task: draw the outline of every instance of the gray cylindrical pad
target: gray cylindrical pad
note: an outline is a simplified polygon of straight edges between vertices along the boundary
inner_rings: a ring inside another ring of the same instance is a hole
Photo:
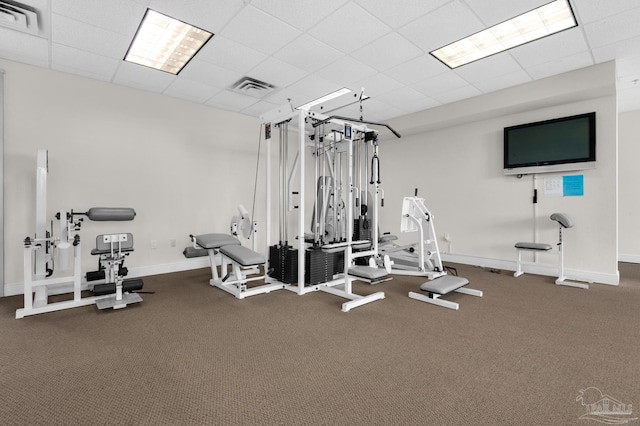
[[[134,219],[136,214],[135,210],[132,208],[123,208],[101,207],[93,207],[88,210],[86,214],[89,219],[93,221],[129,221]]]

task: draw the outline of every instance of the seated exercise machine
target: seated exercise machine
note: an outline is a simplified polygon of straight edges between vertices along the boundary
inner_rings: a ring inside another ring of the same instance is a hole
[[[580,283],[567,280],[564,269],[563,242],[563,230],[574,226],[572,221],[566,214],[558,213],[553,213],[550,217],[550,219],[557,222],[559,227],[559,240],[557,244],[558,248],[557,254],[559,258],[558,262],[559,272],[558,277],[555,282],[557,285],[561,285],[585,289],[589,288],[588,284]],[[546,243],[518,242],[515,246],[517,253],[517,257],[516,270],[513,276],[518,277],[524,273],[522,266],[530,264],[523,262],[521,256],[523,251],[540,252],[551,252],[552,246]]]
[[[91,254],[99,256],[99,270],[85,274],[87,281],[104,280],[104,283],[97,283],[90,287],[95,296],[110,295],[96,300],[96,304],[99,309],[105,309],[109,308],[118,309],[133,303],[141,302],[142,298],[134,292],[143,288],[143,279],[137,279],[123,280],[128,271],[124,264],[125,257],[133,251],[133,235],[129,233],[97,235],[96,239],[96,248],[92,249]]]
[[[16,310],[16,318],[95,304],[101,309],[108,307],[119,308],[142,300],[138,294],[123,297],[122,282],[113,278],[113,291],[108,291],[104,288],[93,296],[82,297],[81,250],[80,236],[73,233],[80,231],[83,219],[75,216],[84,216],[93,221],[111,221],[132,220],[135,216],[135,210],[127,208],[92,208],[83,213],[63,210],[54,215],[59,222],[60,237],[53,237],[53,231],[46,230],[47,222],[46,216],[48,156],[47,150],[39,150],[37,155],[36,233],[34,238],[28,237],[24,240],[24,307]],[[49,301],[49,295],[65,293],[70,283],[72,287],[73,299],[54,302]],[[97,304],[113,297],[111,293],[116,293],[115,299],[122,295],[117,304]],[[56,269],[62,271],[72,270],[71,274],[62,276],[53,276]],[[136,280],[136,284],[129,291],[142,289],[142,280]]]
[[[251,221],[245,208],[241,204],[239,207],[240,215],[233,218],[231,225],[232,235],[220,233],[212,233],[197,235],[190,235],[193,245],[183,250],[183,255],[188,258],[203,256],[209,256],[212,277],[210,281],[210,285],[217,287],[233,295],[239,299],[254,295],[267,293],[284,287],[280,284],[268,284],[260,285],[249,288],[246,283],[253,281],[265,279],[265,269],[266,259],[262,254],[243,246],[237,237],[239,230],[247,240],[256,232],[256,223]],[[221,273],[218,273],[218,264],[220,264]]]
[[[389,257],[391,261],[391,271],[398,275],[425,276],[431,280],[445,275],[446,271],[443,268],[432,215],[427,208],[423,198],[417,198],[417,188],[414,197],[407,197],[403,199],[400,228],[403,233],[419,232],[419,242],[401,246],[394,241],[398,238],[391,235],[385,235],[381,241],[381,253]]]
[[[417,197],[405,197],[403,201],[401,225],[401,232],[409,232],[420,231],[420,242],[417,256],[414,255],[415,265],[403,264],[404,269],[394,270],[392,264],[392,272],[408,275],[426,276],[431,280],[424,283],[419,288],[428,294],[426,295],[414,292],[409,292],[408,296],[413,299],[456,310],[460,307],[457,303],[441,299],[440,297],[452,292],[456,292],[479,297],[483,296],[482,291],[464,287],[470,282],[466,278],[449,275],[448,276],[442,263],[436,236],[433,217],[426,206],[425,200]],[[405,255],[404,260],[410,259]],[[392,257],[394,262],[397,257]]]

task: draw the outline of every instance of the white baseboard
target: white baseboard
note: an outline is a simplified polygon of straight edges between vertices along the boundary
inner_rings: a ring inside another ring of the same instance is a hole
[[[128,278],[133,278],[164,274],[184,271],[209,267],[209,257],[200,257],[174,263],[129,268]],[[517,262],[447,253],[442,253],[441,257],[445,261],[476,266],[515,271]],[[614,285],[619,285],[619,273],[613,274],[606,274],[588,271],[565,269],[566,276],[570,279],[603,284]],[[537,275],[556,276],[558,271],[555,265],[534,264],[523,265],[524,272]],[[23,282],[5,285],[5,296],[10,296],[23,294]],[[49,294],[62,294],[72,291],[70,286],[63,285]],[[620,261],[640,263],[640,256],[630,256],[623,258],[621,254]],[[83,282],[83,289],[88,289],[87,285]]]
[[[454,254],[444,253],[441,254],[442,260],[457,263],[505,270],[516,271],[516,261],[509,261]],[[618,285],[620,277],[617,270],[615,274],[607,274],[590,271],[577,270],[565,268],[565,275],[569,279],[593,283],[612,285]],[[558,276],[558,267],[554,265],[540,264],[524,264],[522,269],[526,273],[547,276]]]
[[[640,255],[620,254],[619,253],[618,259],[620,262],[635,263],[640,263]]]
[[[127,278],[135,278],[184,271],[209,267],[209,256],[190,259],[176,263],[138,267],[132,267],[128,268],[128,273]],[[5,285],[5,296],[19,295],[24,293],[24,284],[22,282]],[[49,288],[49,295],[69,293],[73,291],[73,284],[64,284]],[[88,290],[88,286],[83,277],[82,290]]]

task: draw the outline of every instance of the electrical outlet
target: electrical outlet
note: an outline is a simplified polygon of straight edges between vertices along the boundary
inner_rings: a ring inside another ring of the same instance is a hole
[[[158,244],[157,240],[151,240],[151,249],[156,249],[158,248]]]
[[[444,240],[448,242],[451,242],[451,237],[449,233],[444,233]]]
[[[176,245],[177,243],[175,239],[171,239],[170,242],[170,246],[172,247],[176,247]]]

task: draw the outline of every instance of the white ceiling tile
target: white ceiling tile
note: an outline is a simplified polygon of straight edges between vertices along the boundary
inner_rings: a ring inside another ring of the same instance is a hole
[[[234,111],[238,111],[245,109],[258,102],[259,99],[243,95],[226,90],[223,90],[218,93],[209,99],[206,103],[208,105],[222,108]]]
[[[25,63],[42,67],[49,67],[49,45],[48,40],[32,35],[0,27],[0,57],[7,59]]]
[[[432,95],[431,97],[442,104],[452,103],[461,100],[477,96],[483,94],[480,90],[475,87],[471,85],[466,85],[466,86],[444,92],[437,93]]]
[[[394,79],[391,78],[384,74],[380,73],[356,82],[352,84],[352,90],[359,91],[364,88],[365,95],[373,97],[396,90],[402,87],[403,84]]]
[[[462,88],[467,86],[468,82],[458,75],[454,73],[446,72],[434,77],[412,84],[411,87],[424,94],[430,96],[437,94]]]
[[[426,52],[431,51],[472,34],[485,28],[485,26],[469,8],[465,6],[462,2],[455,0],[416,20],[402,27],[397,31]]]
[[[588,51],[588,47],[579,28],[572,28],[562,32],[545,37],[514,48],[508,51],[522,67],[530,67],[539,64],[560,60],[567,57]]]
[[[425,14],[436,9],[451,0],[404,0],[400,1],[378,0],[356,0],[357,3],[390,27],[396,29]]]
[[[350,84],[362,79],[376,74],[377,72],[374,68],[370,67],[355,59],[347,56],[317,71],[316,74],[326,79],[334,82],[340,85],[348,87]]]
[[[295,0],[295,7],[290,2],[279,0],[252,0],[251,5],[256,7],[301,30],[306,31],[346,3],[349,0],[325,0],[321,1],[315,0]]]
[[[540,79],[578,69],[586,67],[594,64],[590,53],[584,52],[546,63],[532,66],[525,68],[526,72],[534,79]]]
[[[218,0],[212,1],[190,0],[151,0],[149,4],[149,8],[205,30],[217,34],[248,2],[241,0]]]
[[[220,34],[230,39],[266,54],[272,54],[299,36],[301,32],[293,27],[258,9],[249,5],[244,8],[238,15],[236,15]]]
[[[184,77],[190,80],[195,81],[208,86],[224,89],[232,85],[244,75],[195,58],[193,58],[179,74],[180,77]]]
[[[478,88],[481,92],[487,93],[529,82],[533,79],[523,70],[518,68],[518,70],[503,74],[491,76],[489,76],[483,79],[478,79],[472,82],[474,86]]]
[[[198,103],[203,103],[222,90],[196,81],[190,80],[181,76],[174,80],[172,84],[164,90],[163,94],[187,100]]]
[[[244,75],[250,70],[269,57],[265,54],[219,35],[215,35],[203,48],[196,56],[196,58],[210,63],[239,73]]]
[[[242,113],[248,115],[256,117],[261,115],[277,107],[279,105],[262,100],[248,107],[241,110]]]
[[[105,81],[110,81],[118,67],[121,61],[114,59],[80,50],[66,46],[52,43],[52,69],[79,75]]]
[[[306,34],[303,34],[292,42],[276,53],[274,57],[305,71],[312,72],[325,66],[341,58],[345,54]]]
[[[100,55],[116,59],[122,59],[126,54],[131,40],[126,36],[79,21],[57,14],[52,14],[52,41],[57,44],[64,45]]]
[[[385,74],[404,84],[408,85],[443,73],[450,69],[430,55],[426,54],[416,58],[385,71]]]
[[[428,97],[414,89],[409,87],[404,86],[396,90],[377,96],[376,96],[375,100],[384,102],[401,109],[408,112],[411,109],[407,105],[418,103],[428,102]]]
[[[572,2],[572,7],[582,23],[585,24],[593,22],[631,9],[640,7],[640,3],[636,0],[617,0],[613,1],[591,0],[581,0]]]
[[[158,93],[162,93],[177,77],[174,75],[132,63],[122,61],[113,79],[113,83]]]
[[[595,48],[611,44],[617,42],[636,37],[639,33],[638,29],[640,26],[640,7],[639,7],[584,25],[584,31],[591,48]]]
[[[521,66],[516,62],[512,56],[505,52],[503,52],[459,67],[452,71],[473,84],[480,82],[489,78],[494,78],[498,76],[522,70]]]
[[[297,103],[299,105],[333,92],[342,88],[343,86],[323,78],[314,74],[310,74],[288,87],[298,93],[302,94],[305,98],[303,102]],[[354,88],[350,87],[352,90],[356,90]]]
[[[640,36],[639,36],[612,44],[593,49],[592,48],[592,53],[597,63],[605,62],[611,60],[628,57],[632,57],[640,55]]]
[[[549,3],[552,0],[493,0],[489,1],[485,0],[464,0],[487,27],[500,23]]]
[[[127,0],[111,0],[107,1],[101,0],[57,0],[51,1],[53,14],[65,16],[92,26],[130,37],[135,33],[146,10],[145,5]],[[54,23],[54,27],[60,26]]]
[[[279,88],[285,87],[294,83],[304,77],[306,73],[300,69],[274,58],[269,58],[250,71],[249,76],[267,83],[274,85]]]
[[[386,25],[356,4],[350,2],[338,10],[314,27],[309,30],[309,34],[329,45],[333,46],[345,53],[349,53],[368,44],[372,41],[388,33],[392,30]]]
[[[343,86],[373,96],[365,110],[366,116],[390,118],[467,97],[500,89],[609,60],[617,60],[618,94],[620,108],[640,109],[640,98],[634,80],[640,79],[640,2],[636,0],[570,0],[578,19],[579,27],[452,70],[429,55],[429,51],[546,3],[551,0],[403,0],[399,2],[383,0],[298,0],[291,2],[280,0],[110,0],[28,0],[43,16],[38,37],[0,27],[0,58],[18,61],[100,80],[107,80],[196,102],[205,102],[215,95],[218,106],[248,114],[261,114],[264,108],[285,103],[289,97],[298,105]],[[216,34],[177,77],[121,61],[147,7],[211,31]],[[245,75],[277,85],[277,89],[261,101],[225,91],[229,86]],[[358,104],[344,109],[358,115]]]
[[[302,105],[310,100],[308,95],[303,94],[294,90],[290,87],[285,87],[274,92],[263,98],[262,100],[278,106],[286,104],[290,104],[295,107]]]
[[[424,54],[424,52],[413,44],[395,32],[392,32],[353,52],[351,56],[372,67],[379,71],[384,71],[394,67]]]

